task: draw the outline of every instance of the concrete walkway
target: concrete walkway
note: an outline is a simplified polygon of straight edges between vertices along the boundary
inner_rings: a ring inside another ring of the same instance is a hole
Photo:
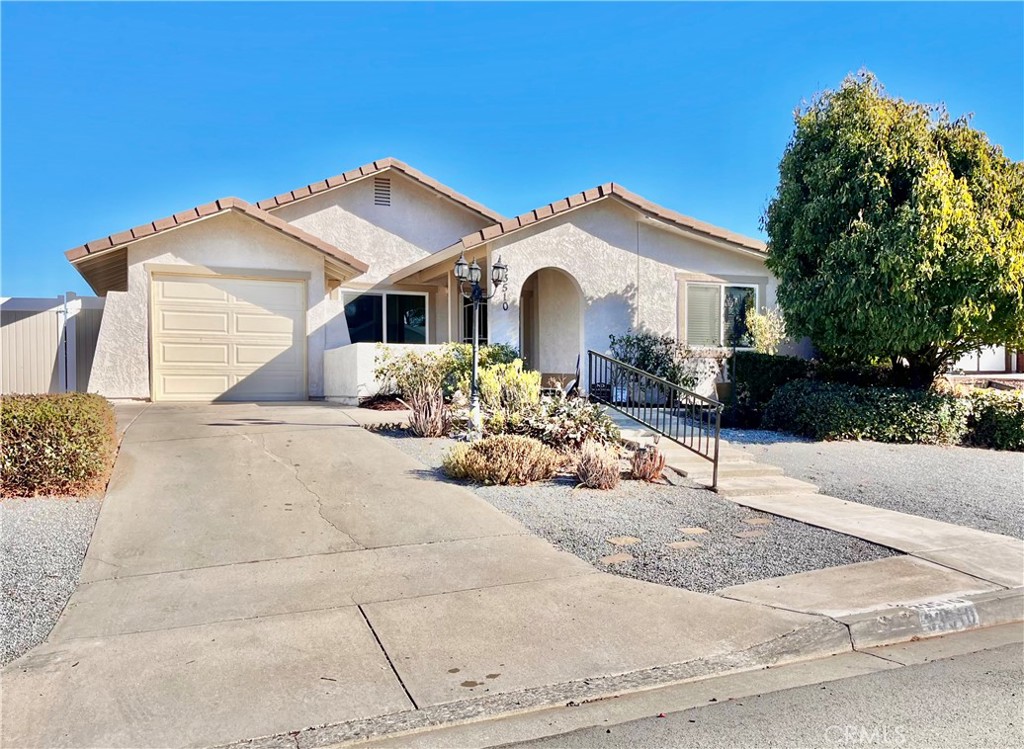
[[[316,746],[362,736],[583,699],[694,677],[850,650],[848,630],[824,615],[779,610],[758,603],[702,595],[604,574],[543,541],[466,489],[434,479],[420,464],[360,427],[350,411],[323,404],[152,406],[124,415],[128,427],[77,590],[49,640],[3,670],[2,746],[215,746]]]
[[[720,441],[718,494],[742,506],[863,539],[902,552],[907,555],[747,583],[715,591],[724,597],[758,603],[780,609],[828,616],[848,626],[854,648],[875,646],[946,632],[1024,621],[1024,540],[819,494],[815,485],[783,475],[778,467],[752,461],[725,441]],[[701,486],[711,487],[712,467],[708,460],[664,438],[658,443],[672,471]],[[651,444],[655,433],[623,414],[610,409],[608,413],[621,428],[625,440],[638,444]]]

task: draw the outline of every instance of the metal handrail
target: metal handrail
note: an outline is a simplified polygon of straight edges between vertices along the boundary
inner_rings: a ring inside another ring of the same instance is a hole
[[[591,350],[588,354],[588,394],[591,400],[608,406],[711,462],[713,466],[711,489],[717,489],[718,477],[721,417],[724,406],[721,402],[690,391],[675,383],[616,359]],[[624,380],[626,393],[624,398],[616,398],[616,389]],[[639,398],[632,397],[629,386],[640,386]],[[607,397],[602,391],[607,388]]]

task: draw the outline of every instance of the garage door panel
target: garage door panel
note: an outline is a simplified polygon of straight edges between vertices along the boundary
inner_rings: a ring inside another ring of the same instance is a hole
[[[249,305],[259,309],[276,310],[300,310],[305,308],[302,285],[297,283],[285,284],[277,281],[271,282],[266,282],[247,280],[243,281],[238,280],[228,287],[234,301],[241,305]],[[282,290],[283,286],[290,287]]]
[[[164,276],[157,274],[153,280],[153,366],[154,398],[158,400],[273,400],[302,399],[306,397],[305,314],[305,285],[300,282],[240,278]]]
[[[231,377],[227,373],[219,374],[177,373],[159,373],[158,392],[162,393],[164,400],[196,400],[196,393],[221,394],[226,392],[230,389]]]
[[[225,343],[172,342],[162,341],[155,346],[154,352],[158,364],[172,366],[205,366],[211,364],[228,365],[230,361],[230,347]]]
[[[165,309],[161,308],[157,317],[157,333],[168,335],[193,335],[199,333],[217,333],[226,334],[230,332],[228,311],[202,311]]]
[[[212,279],[193,277],[182,277],[180,278],[167,278],[156,285],[156,293],[155,298],[159,301],[188,301],[227,302],[229,295],[226,283],[222,282],[218,284],[216,280]]]
[[[259,377],[250,377],[236,376],[228,396],[233,399],[242,400],[272,400],[281,398],[283,393],[294,392],[301,389],[304,385],[302,376],[291,372],[285,372],[265,371],[261,370]]]
[[[241,366],[272,366],[278,368],[285,368],[294,369],[301,364],[301,351],[295,346],[277,346],[270,344],[240,344],[234,347],[234,364]]]
[[[296,321],[279,315],[263,314],[246,313],[232,313],[234,322],[233,329],[237,334],[248,335],[258,334],[281,335],[292,338],[296,327]]]

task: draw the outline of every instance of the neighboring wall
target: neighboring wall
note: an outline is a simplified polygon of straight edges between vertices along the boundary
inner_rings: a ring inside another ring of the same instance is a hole
[[[456,204],[394,171],[388,171],[378,176],[391,178],[390,206],[375,205],[374,178],[370,177],[272,210],[275,215],[315,235],[370,264],[370,271],[354,280],[362,287],[372,286],[394,272],[431,253],[454,244],[462,237],[492,222]]]
[[[307,347],[309,396],[323,396],[323,360],[329,315],[337,312],[336,305],[330,310],[325,298],[323,257],[295,240],[233,212],[194,222],[178,229],[141,240],[128,248],[128,291],[107,293],[107,305],[94,362],[91,390],[116,398],[150,398],[149,326],[150,280],[145,264],[188,264],[220,269],[249,269],[307,272]]]
[[[78,297],[70,291],[65,297],[47,298],[6,298],[0,301],[0,369],[2,373],[0,393],[40,393],[74,391],[84,392],[88,389],[92,362],[103,311],[104,299],[95,297]]]

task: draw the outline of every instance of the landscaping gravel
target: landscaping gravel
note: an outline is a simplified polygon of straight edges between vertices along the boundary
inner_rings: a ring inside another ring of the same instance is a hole
[[[813,442],[775,432],[732,430],[723,430],[723,437],[748,453],[751,459],[781,467],[788,476],[816,483],[822,493],[843,499],[1024,539],[1024,453],[973,448],[926,445],[902,445],[855,441]]]
[[[575,488],[575,480],[567,477],[522,487],[470,486],[477,494],[545,539],[609,572],[701,592],[711,592],[730,585],[892,556],[892,550],[844,535],[749,510],[720,498],[709,490],[624,480],[616,490],[603,491]],[[437,468],[444,453],[455,442],[447,439],[417,439],[400,432],[384,432],[381,436],[434,470],[438,480],[446,480]],[[675,551],[666,544],[695,540],[700,547]],[[633,558],[621,563],[603,563],[602,558],[622,553]],[[609,542],[608,538],[629,537],[639,540],[618,546]],[[739,538],[733,534],[763,531],[751,538]],[[681,528],[700,528],[707,532],[688,534]]]
[[[0,665],[8,663],[46,638],[77,584],[82,564],[101,504],[99,499],[69,499],[28,498],[0,500],[0,554],[2,558],[2,597],[0,601]]]

